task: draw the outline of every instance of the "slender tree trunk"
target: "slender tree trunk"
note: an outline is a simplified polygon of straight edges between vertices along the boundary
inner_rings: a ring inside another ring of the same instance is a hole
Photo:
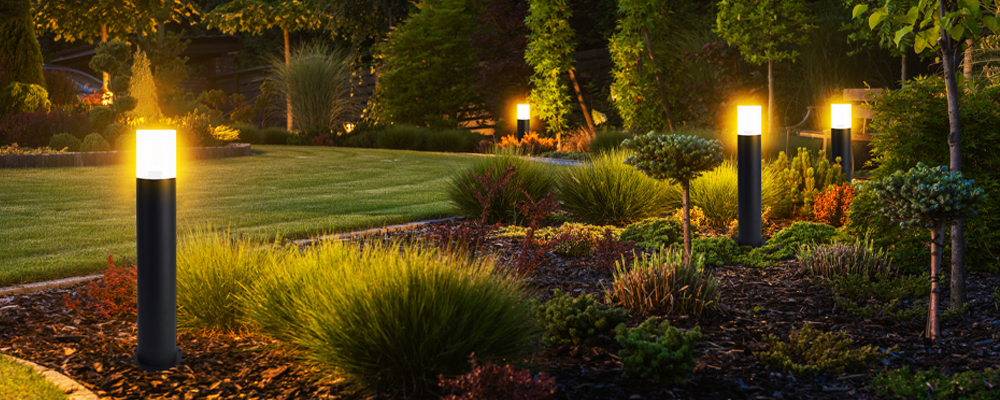
[[[773,73],[773,61],[768,61],[768,115],[764,131],[769,137],[772,127],[775,122],[774,88]]]
[[[592,133],[596,132],[595,127],[593,123],[592,117],[586,105],[580,88],[574,72],[574,68],[570,67],[568,71],[571,80],[578,99],[578,101],[583,112],[589,131]]]
[[[944,28],[942,23],[941,35],[938,40],[941,57],[943,61],[947,100],[950,132],[948,138],[948,143],[950,152],[950,171],[961,171],[961,125],[958,98],[959,94],[955,75],[957,71],[956,52],[951,36]],[[966,246],[963,229],[963,221],[958,219],[952,227],[951,294],[950,308],[959,309],[966,302],[966,277],[965,254]],[[939,0],[939,7],[941,18],[945,19],[946,9],[945,0]]]
[[[108,72],[102,72],[103,81],[103,85],[102,87],[104,91],[108,90],[109,79],[110,79]],[[101,24],[101,42],[107,42],[107,24]]]
[[[681,181],[682,195],[682,215],[684,235],[683,243],[684,247],[684,252],[683,261],[685,265],[689,265],[691,256],[691,238],[690,225],[689,202],[689,181]]]
[[[942,224],[939,228],[931,228],[932,253],[931,268],[931,290],[929,304],[929,312],[927,320],[926,333],[926,337],[933,340],[937,339],[939,335],[938,307],[939,303],[939,281],[942,253],[944,229],[945,225]]]
[[[655,53],[652,44],[650,36],[647,29],[643,26],[642,32],[651,61],[653,65],[653,69],[656,79],[661,100],[661,103],[667,118],[669,128],[673,133],[674,129],[674,124],[671,109],[664,86],[663,79],[659,71],[656,67],[657,65]]]
[[[963,75],[967,83],[972,79],[973,65],[974,61],[973,58],[974,42],[970,39],[966,41],[966,47],[964,51],[963,64]]]
[[[292,131],[293,127],[293,121],[292,106],[290,96],[288,92],[288,88],[286,88],[286,101],[287,109],[286,113],[287,129],[288,131]],[[290,55],[289,34],[288,29],[283,29],[284,39],[284,44],[286,67],[290,67]]]
[[[907,55],[904,49],[901,53],[901,87],[905,87],[908,79],[907,62]]]

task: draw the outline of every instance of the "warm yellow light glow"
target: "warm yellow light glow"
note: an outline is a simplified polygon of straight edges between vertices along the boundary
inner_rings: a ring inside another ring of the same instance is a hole
[[[529,104],[517,104],[517,120],[530,120],[530,108]]]
[[[831,104],[831,128],[836,129],[851,129],[852,108],[851,104]]]
[[[761,106],[738,106],[738,110],[737,131],[738,135],[757,136],[761,135],[762,129]]]
[[[109,106],[113,104],[114,96],[113,92],[107,91],[102,95],[101,104],[104,106]]]
[[[176,130],[149,130],[141,129],[136,131],[136,177],[142,179],[172,179],[176,178],[177,161]]]
[[[355,125],[352,123],[345,123],[344,126],[345,132],[348,133],[349,133],[354,129]]]

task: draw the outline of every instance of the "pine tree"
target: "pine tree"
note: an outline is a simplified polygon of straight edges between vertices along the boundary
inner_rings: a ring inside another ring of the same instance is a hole
[[[5,80],[30,84],[35,84],[45,88],[46,86],[42,69],[43,61],[40,47],[35,37],[33,21],[31,17],[31,7],[28,0],[0,0],[0,57],[4,59]]]
[[[145,123],[156,123],[162,116],[158,103],[158,98],[156,88],[150,68],[150,63],[145,53],[140,50],[135,53],[132,69],[132,75],[130,92],[130,96],[135,98],[137,102],[136,107],[129,114],[129,116]]]

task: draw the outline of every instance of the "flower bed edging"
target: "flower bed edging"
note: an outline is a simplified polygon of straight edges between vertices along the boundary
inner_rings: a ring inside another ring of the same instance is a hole
[[[84,152],[41,154],[16,154],[0,155],[0,169],[11,168],[38,168],[98,166],[122,164],[135,157],[132,151],[109,151],[107,152]],[[206,147],[192,148],[185,152],[189,160],[196,160],[247,156],[251,156],[251,145],[246,143],[238,143],[220,147]]]

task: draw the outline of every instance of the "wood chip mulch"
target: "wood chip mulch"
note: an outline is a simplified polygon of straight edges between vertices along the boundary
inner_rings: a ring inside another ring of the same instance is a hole
[[[698,363],[686,386],[661,385],[624,376],[616,354],[619,345],[611,338],[601,338],[595,347],[565,346],[542,349],[525,365],[535,372],[545,371],[556,378],[559,399],[880,399],[868,386],[872,373],[908,365],[916,369],[938,368],[947,373],[1000,367],[1000,309],[991,294],[1000,284],[1000,274],[969,273],[969,313],[942,324],[943,338],[933,342],[922,338],[925,321],[900,322],[887,319],[862,319],[836,309],[831,292],[802,273],[794,261],[764,269],[730,266],[712,269],[720,284],[722,312],[700,317],[668,316],[670,323],[683,329],[699,326],[708,338],[697,347]],[[325,376],[298,360],[295,354],[275,341],[249,333],[223,334],[181,331],[177,341],[185,356],[182,364],[160,374],[140,371],[131,361],[136,344],[135,320],[115,321],[84,317],[65,309],[63,297],[77,288],[57,289],[0,298],[0,351],[56,370],[76,380],[100,396],[109,399],[388,399],[388,395],[365,396],[348,392],[343,383]],[[759,363],[752,353],[761,350],[763,337],[772,334],[786,339],[790,330],[812,322],[822,331],[846,332],[858,346],[873,345],[885,349],[898,345],[898,350],[868,373],[828,375],[806,380]],[[603,299],[603,285],[610,285],[610,276],[596,267],[592,258],[561,258],[550,253],[529,283],[532,291],[544,301],[556,289],[576,294],[589,293]],[[517,246],[510,241],[494,240],[488,246],[510,251]],[[637,325],[644,317],[633,314],[630,325]],[[403,235],[420,235],[420,229]]]

